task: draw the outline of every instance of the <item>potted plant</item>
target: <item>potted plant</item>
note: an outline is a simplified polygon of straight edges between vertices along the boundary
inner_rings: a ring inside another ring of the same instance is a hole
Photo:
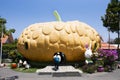
[[[97,69],[98,72],[103,72],[104,71],[104,67],[102,66],[98,66]]]
[[[104,70],[104,66],[103,68],[104,64],[103,58],[98,58],[96,62],[97,70],[99,72],[103,72]]]
[[[12,69],[17,68],[17,64],[15,63],[11,63],[11,67]]]

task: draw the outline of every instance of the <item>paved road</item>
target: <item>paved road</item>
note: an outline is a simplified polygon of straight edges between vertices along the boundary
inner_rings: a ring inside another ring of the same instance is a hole
[[[0,78],[8,77],[13,76],[18,76],[18,79],[14,79],[17,80],[120,80],[120,69],[117,69],[112,72],[109,73],[105,72],[98,73],[88,74],[83,73],[82,76],[76,77],[70,77],[72,76],[66,77],[52,77],[54,76],[47,74],[49,75],[45,74],[47,75],[39,75],[35,73],[23,73],[14,71],[8,68],[0,68]],[[10,79],[5,79],[8,80]]]

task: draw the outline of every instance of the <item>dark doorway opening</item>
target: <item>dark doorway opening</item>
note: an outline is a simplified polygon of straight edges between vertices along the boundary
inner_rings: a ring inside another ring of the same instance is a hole
[[[26,41],[24,44],[24,47],[27,51],[28,49],[28,43]]]

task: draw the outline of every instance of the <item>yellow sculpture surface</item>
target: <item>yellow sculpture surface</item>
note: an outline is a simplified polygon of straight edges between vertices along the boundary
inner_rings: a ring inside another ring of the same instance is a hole
[[[67,61],[76,61],[83,60],[85,59],[84,55],[85,49],[86,51],[85,46],[86,44],[90,44],[91,41],[92,45],[92,51],[96,43],[97,45],[97,50],[100,46],[101,42],[99,34],[93,28],[86,24],[82,22],[77,21],[63,22],[56,21],[54,22],[39,23],[33,24],[31,25],[24,30],[20,36],[18,40],[18,44],[17,47],[19,52],[25,57],[30,60],[43,62],[52,61],[54,53],[59,52],[63,52],[65,56]]]

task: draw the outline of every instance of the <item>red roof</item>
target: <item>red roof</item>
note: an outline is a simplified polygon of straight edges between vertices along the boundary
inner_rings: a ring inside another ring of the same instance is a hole
[[[101,49],[117,49],[117,47],[112,44],[107,44],[109,43],[102,42],[101,45]]]
[[[8,41],[8,36],[6,36],[2,38],[1,37],[2,43],[6,43],[7,39]]]
[[[3,36],[5,37],[1,38],[1,40],[3,44],[7,42],[10,43],[14,42],[13,41],[13,37],[11,33],[9,36],[5,35]]]

